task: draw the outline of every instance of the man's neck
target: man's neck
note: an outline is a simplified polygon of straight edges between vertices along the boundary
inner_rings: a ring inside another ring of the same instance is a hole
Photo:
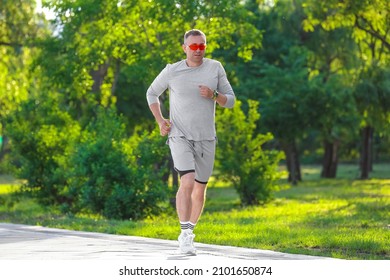
[[[202,65],[203,61],[203,58],[199,63],[190,61],[187,59],[186,58],[186,63],[188,67],[197,67],[201,65]]]

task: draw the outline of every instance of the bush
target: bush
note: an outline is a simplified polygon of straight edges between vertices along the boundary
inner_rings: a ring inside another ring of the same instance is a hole
[[[6,132],[10,139],[12,152],[12,160],[17,161],[17,177],[28,180],[24,189],[36,195],[40,202],[47,204],[63,201],[66,198],[61,194],[63,187],[66,183],[67,178],[63,171],[67,169],[67,158],[72,152],[73,146],[80,134],[80,126],[67,113],[60,110],[56,99],[51,96],[46,96],[44,102],[40,99],[32,98],[22,103],[17,111],[13,112],[7,120]]]
[[[283,152],[263,150],[262,145],[273,139],[273,136],[269,133],[265,135],[260,134],[256,134],[256,124],[260,117],[258,110],[258,102],[250,100],[248,102],[249,110],[247,117],[241,108],[242,103],[238,101],[234,108],[230,110],[218,110],[216,116],[216,120],[218,127],[218,145],[216,157],[216,166],[219,172],[218,178],[222,180],[232,182],[239,195],[243,205],[253,205],[265,203],[272,199],[272,192],[277,189],[276,181],[281,178],[281,173],[277,171],[279,162],[283,157]]]
[[[98,114],[96,120],[91,123],[83,135],[83,140],[78,146],[76,152],[71,159],[73,167],[68,193],[72,197],[76,198],[77,203],[69,207],[74,211],[86,210],[102,214],[108,218],[121,219],[139,219],[157,213],[161,210],[160,204],[166,197],[166,188],[160,178],[160,171],[163,165],[156,169],[154,164],[163,160],[153,147],[157,139],[154,132],[150,134],[145,133],[141,137],[136,133],[129,140],[125,134],[125,128],[123,120],[114,113],[108,110],[101,110]]]
[[[124,121],[119,117],[114,109],[97,108],[96,117],[90,119],[90,122],[83,131],[80,124],[71,118],[67,112],[61,110],[54,95],[48,96],[44,100],[32,98],[21,104],[19,110],[13,113],[7,121],[6,132],[10,139],[12,150],[12,158],[18,165],[16,176],[27,181],[23,189],[37,197],[41,203],[61,205],[63,211],[79,212],[84,211],[102,214],[108,218],[123,219],[138,219],[158,213],[161,209],[161,202],[166,199],[167,188],[162,179],[162,170],[166,170],[168,149],[157,131],[141,133],[135,133],[130,139],[126,134]]]

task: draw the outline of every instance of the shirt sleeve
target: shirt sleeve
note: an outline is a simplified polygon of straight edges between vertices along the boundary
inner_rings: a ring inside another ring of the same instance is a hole
[[[149,106],[150,105],[155,103],[159,103],[159,97],[168,87],[169,67],[169,65],[167,65],[154,80],[148,89],[146,95],[147,101]]]
[[[231,108],[234,106],[235,102],[235,95],[230,83],[227,78],[227,76],[225,70],[222,65],[223,64],[218,64],[220,65],[218,73],[218,86],[217,90],[224,94],[227,98],[227,102],[226,103],[223,107],[227,108]]]

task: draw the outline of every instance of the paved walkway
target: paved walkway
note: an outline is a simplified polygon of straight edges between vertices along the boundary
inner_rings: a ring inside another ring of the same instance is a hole
[[[85,232],[15,224],[0,223],[0,260],[120,260],[163,260],[186,259],[218,261],[229,260],[300,260],[327,259],[329,258],[316,257],[303,255],[282,253],[265,250],[251,249],[228,246],[206,245],[208,244],[195,243],[197,250],[197,255],[193,256],[181,255],[177,253],[178,242],[176,241],[129,236],[108,234]]]

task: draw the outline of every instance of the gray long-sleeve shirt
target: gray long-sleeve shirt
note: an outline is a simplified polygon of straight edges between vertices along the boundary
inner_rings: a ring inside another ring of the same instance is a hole
[[[215,101],[201,96],[199,92],[199,86],[202,85],[206,86],[213,90],[217,90],[222,93],[227,97],[227,101],[224,107],[230,108],[234,106],[235,100],[235,96],[232,88],[227,78],[226,73],[221,63],[215,60],[204,58],[202,64],[197,67],[188,67],[185,60],[172,64],[168,64],[155,79],[147,91],[147,100],[149,105],[159,102],[158,97],[167,89],[169,89],[170,113],[170,120],[172,125],[169,137],[183,136],[190,140],[198,141],[207,140],[214,140],[216,136],[215,123]]]

